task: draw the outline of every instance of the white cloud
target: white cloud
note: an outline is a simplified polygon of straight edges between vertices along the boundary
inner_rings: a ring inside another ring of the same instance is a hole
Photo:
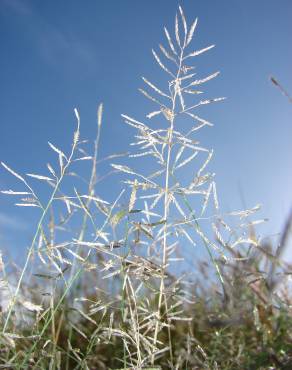
[[[26,230],[28,229],[28,225],[25,221],[18,218],[17,217],[8,215],[4,213],[0,212],[0,228],[3,229],[8,229],[21,231],[22,230]]]
[[[78,34],[73,31],[73,34],[52,23],[48,18],[38,12],[36,8],[33,7],[31,2],[18,0],[2,0],[5,8],[19,16],[18,20],[22,23],[24,33],[28,33],[31,40],[34,44],[40,55],[45,61],[48,64],[55,68],[66,65],[66,68],[70,67],[86,70],[92,67],[96,68],[96,61],[97,59],[95,49],[90,43],[80,38]]]
[[[19,14],[20,15],[25,15],[25,16],[33,14],[32,13],[32,9],[28,1],[14,0],[2,0],[2,5],[4,4],[5,7]]]

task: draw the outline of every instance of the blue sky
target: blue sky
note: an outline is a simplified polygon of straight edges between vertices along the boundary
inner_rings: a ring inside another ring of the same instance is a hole
[[[148,112],[149,105],[136,89],[142,86],[141,76],[151,77],[153,81],[163,82],[163,77],[152,58],[151,49],[164,42],[163,25],[172,30],[178,2],[171,0],[105,0],[71,1],[0,0],[0,40],[1,44],[0,93],[1,108],[0,121],[0,159],[20,173],[45,173],[47,162],[54,157],[47,144],[48,140],[65,149],[69,149],[75,122],[73,110],[76,106],[80,112],[82,137],[93,140],[96,126],[96,111],[98,103],[103,102],[105,111],[101,143],[101,156],[128,150],[133,131],[123,123],[120,114],[124,113],[142,119]],[[292,2],[288,0],[277,1],[267,0],[186,0],[181,2],[189,22],[199,16],[199,24],[193,43],[194,50],[215,43],[216,48],[198,58],[197,67],[201,77],[220,69],[222,75],[204,88],[209,96],[224,96],[228,98],[224,103],[202,110],[202,115],[216,126],[202,135],[202,143],[216,151],[212,166],[217,175],[218,192],[223,210],[243,208],[243,199],[247,207],[262,204],[261,216],[269,218],[269,223],[259,231],[264,235],[271,235],[280,231],[292,205],[292,144],[292,106],[268,80],[272,74],[292,93],[292,52],[291,45],[292,23]],[[0,197],[0,240],[5,248],[15,245],[26,247],[31,239],[30,220],[31,212],[13,207],[11,198]],[[120,187],[116,180],[108,186],[100,188],[100,193],[110,200],[114,200]],[[0,189],[16,188],[16,180],[2,169],[0,173]]]

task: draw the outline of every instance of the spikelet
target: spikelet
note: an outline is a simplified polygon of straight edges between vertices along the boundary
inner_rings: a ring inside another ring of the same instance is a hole
[[[174,78],[175,78],[174,74],[163,64],[158,56],[154,50],[152,48],[152,53],[159,66],[166,72],[172,76]]]
[[[76,146],[78,142],[80,134],[80,129],[79,131],[80,123],[80,116],[78,111],[76,107],[74,110],[74,111],[77,121],[77,129],[74,133],[73,144],[73,146]]]
[[[143,81],[149,86],[156,92],[160,95],[169,99],[171,99],[171,97],[163,92],[152,83],[147,80],[146,78],[142,77]]]
[[[180,35],[179,37],[179,32],[178,17],[176,13],[175,22],[175,35],[178,46],[181,48],[182,45],[181,44]]]
[[[130,198],[129,205],[129,212],[131,212],[134,206],[136,200],[137,186],[137,180],[135,179]]]
[[[189,45],[192,40],[195,30],[197,26],[198,20],[198,18],[196,18],[192,25],[191,25],[189,33],[187,38],[186,45],[186,46]]]
[[[9,172],[14,176],[23,182],[26,183],[24,179],[24,178],[14,171],[3,162],[1,162],[2,166]]]
[[[168,31],[166,27],[164,28],[165,34],[166,35],[170,48],[174,54],[175,55],[177,55],[177,53],[176,49],[175,49],[172,41]]]
[[[207,47],[193,52],[187,55],[185,58],[186,59],[188,58],[197,56],[215,47],[215,45],[211,45]]]
[[[177,61],[176,61],[175,57],[171,56],[161,44],[159,46],[162,52],[165,56],[167,58],[173,62],[177,65]]]
[[[187,32],[188,32],[187,28],[187,24],[183,10],[181,6],[179,6],[179,10],[181,17],[184,30],[184,39],[186,40]],[[184,45],[185,43],[186,41],[184,41]]]

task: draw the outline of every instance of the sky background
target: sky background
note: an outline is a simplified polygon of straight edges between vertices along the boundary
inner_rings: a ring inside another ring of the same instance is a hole
[[[128,150],[134,132],[124,124],[120,114],[125,113],[142,120],[149,111],[149,104],[137,91],[142,85],[141,75],[161,85],[163,74],[152,58],[151,49],[161,43],[166,44],[163,32],[163,25],[172,31],[178,2],[173,0],[89,0],[81,2],[74,0],[44,1],[30,0],[0,0],[0,41],[1,47],[0,70],[0,159],[21,174],[29,172],[46,174],[46,162],[53,161],[54,156],[46,143],[50,141],[69,151],[75,120],[73,109],[77,107],[81,117],[81,133],[83,138],[94,140],[96,127],[96,110],[99,103],[104,102],[104,119],[101,142],[100,156]],[[259,231],[262,236],[277,234],[282,229],[292,204],[292,105],[268,80],[272,74],[292,93],[292,50],[291,46],[292,24],[292,0],[186,0],[181,2],[189,23],[198,17],[199,23],[192,45],[194,50],[213,44],[217,47],[196,60],[198,75],[203,77],[220,69],[222,75],[203,87],[209,97],[224,96],[228,98],[225,102],[202,109],[202,116],[215,124],[214,128],[207,130],[203,137],[202,144],[215,150],[212,167],[216,173],[218,193],[222,209],[227,211],[262,204],[261,217],[269,218],[269,222]],[[36,217],[31,211],[14,207],[11,198],[0,196],[0,247],[21,254],[31,240],[31,223]],[[0,188],[22,190],[21,184],[3,169],[0,169]],[[114,180],[105,187],[101,185],[97,192],[110,200],[114,200],[121,186],[118,181]]]

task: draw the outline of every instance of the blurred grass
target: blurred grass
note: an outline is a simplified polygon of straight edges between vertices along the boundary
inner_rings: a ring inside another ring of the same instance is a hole
[[[291,308],[292,302],[289,298],[289,290],[278,280],[279,270],[276,277],[278,282],[272,293],[269,283],[273,280],[269,274],[271,264],[271,254],[265,255],[266,247],[262,252],[258,252],[243,263],[222,268],[226,287],[224,295],[215,281],[208,290],[203,289],[203,294],[195,293],[196,301],[186,305],[184,315],[192,318],[192,321],[171,323],[171,332],[174,360],[178,369],[285,369],[292,369],[292,323]],[[55,313],[56,332],[54,345],[50,326],[44,331],[41,338],[37,338],[51,314],[50,310],[44,313],[36,320],[33,328],[27,327],[20,330],[10,326],[10,330],[19,334],[19,339],[15,336],[9,339],[9,335],[2,336],[0,362],[2,368],[17,368],[16,363],[21,363],[37,339],[37,344],[30,355],[29,362],[25,368],[38,369],[58,368],[63,369],[116,369],[123,368],[121,362],[124,355],[124,344],[122,339],[109,333],[105,328],[129,331],[123,319],[120,308],[115,306],[110,297],[95,293],[87,295],[87,299],[82,309],[84,316],[66,298]],[[89,302],[102,302],[107,308],[87,317],[93,305]],[[167,353],[156,360],[156,365],[168,370],[169,353]],[[159,340],[167,345],[168,337],[167,330],[163,329],[159,335]],[[200,292],[200,274],[191,289],[195,292]],[[263,261],[269,259],[270,263],[265,270],[262,269]],[[76,297],[84,294],[76,288]],[[24,338],[34,335],[37,337],[30,339]],[[114,312],[114,322],[110,322]],[[15,362],[9,367],[12,358]]]

